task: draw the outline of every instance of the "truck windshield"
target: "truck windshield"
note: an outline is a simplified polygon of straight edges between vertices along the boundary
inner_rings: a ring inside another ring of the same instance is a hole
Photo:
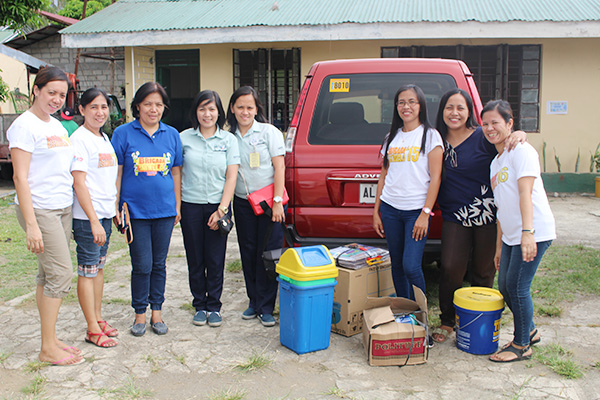
[[[444,74],[392,73],[384,74],[376,74],[361,74],[333,75],[326,78],[322,83],[315,109],[309,135],[309,143],[317,145],[381,145],[385,136],[389,131],[394,107],[393,102],[395,94],[399,87],[409,84],[414,84],[422,88],[426,96],[429,122],[434,126],[441,96],[449,90],[457,87],[456,83],[452,76]]]

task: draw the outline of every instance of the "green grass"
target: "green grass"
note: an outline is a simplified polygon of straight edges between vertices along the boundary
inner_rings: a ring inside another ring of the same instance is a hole
[[[572,301],[576,295],[597,295],[600,291],[600,250],[588,248],[580,245],[570,246],[551,246],[544,256],[534,279],[532,286],[533,297],[536,303],[536,315],[560,316],[561,309],[560,303],[565,300]]]
[[[37,274],[37,257],[27,250],[25,234],[17,221],[14,202],[14,196],[8,196],[0,199],[0,247],[0,301],[7,301],[35,291],[35,278]],[[124,254],[108,264],[104,279],[108,281],[114,279],[115,273],[113,265],[127,265],[129,261],[129,253]],[[128,246],[123,236],[113,229],[109,252],[122,250]],[[74,269],[73,280],[73,288],[70,295],[64,301],[72,303],[76,300],[75,290],[77,278],[76,271],[77,265],[76,261],[75,242],[70,245]]]
[[[270,365],[272,361],[271,359],[263,355],[256,352],[253,352],[247,360],[235,366],[235,368],[244,372],[248,372],[261,369]]]
[[[553,245],[547,251],[542,260],[534,279],[532,286],[532,294],[536,315],[543,316],[559,317],[562,312],[561,302],[566,301],[573,301],[577,295],[597,295],[600,291],[600,250],[577,245],[566,246],[560,245]],[[423,266],[427,289],[427,296],[429,312],[429,324],[433,327],[440,325],[439,314],[439,269],[436,263]],[[493,286],[497,289],[497,278]]]
[[[3,352],[5,351],[0,351],[0,364],[2,364],[13,354],[12,352],[8,353]]]
[[[583,368],[572,359],[572,355],[570,351],[566,350],[558,343],[553,343],[553,344],[541,346],[536,346],[534,353],[534,359],[549,367],[554,372],[568,379],[577,379],[583,377]]]
[[[25,372],[30,373],[38,372],[45,367],[49,366],[51,364],[50,363],[38,361],[29,361],[23,368]]]
[[[223,390],[213,394],[208,397],[209,400],[241,400],[245,398],[246,392],[242,390],[234,390],[230,388],[229,389]]]
[[[30,384],[22,388],[21,391],[23,393],[32,396],[38,396],[44,392],[44,385],[47,380],[48,379],[38,374],[35,376]]]
[[[227,272],[236,273],[238,273],[242,271],[242,265],[241,260],[236,260],[227,264],[226,267]]]
[[[152,355],[147,355],[144,359],[147,363],[151,365],[151,373],[155,373],[159,372],[161,368],[159,362],[160,358],[156,357]]]
[[[195,314],[196,311],[194,307],[191,302],[187,302],[180,305],[179,308],[184,311],[187,311],[193,314]]]
[[[150,397],[153,393],[151,391],[142,389],[138,387],[134,377],[129,376],[126,382],[121,386],[111,390],[100,389],[98,393],[103,399],[105,394],[113,394],[112,398],[122,400],[127,399],[132,400]]]
[[[0,199],[0,219],[2,222],[0,229],[0,300],[9,300],[31,292],[35,289],[35,284],[34,280],[37,273],[37,257],[27,250],[25,235],[17,220],[15,211],[14,196],[10,196]]]

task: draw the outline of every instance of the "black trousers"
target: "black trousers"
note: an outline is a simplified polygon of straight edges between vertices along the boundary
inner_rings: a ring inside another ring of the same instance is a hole
[[[454,290],[461,288],[471,259],[470,282],[472,286],[492,287],[496,271],[493,260],[495,254],[497,230],[496,224],[490,224],[481,226],[467,227],[457,223],[443,221],[442,236],[441,272],[439,288],[439,301],[441,313],[441,323],[446,326],[455,327],[455,309],[453,303]]]
[[[283,233],[281,224],[272,222],[268,216],[264,215],[256,216],[253,211],[249,202],[245,199],[235,196],[233,207],[237,234],[247,295],[249,299],[249,305],[259,314],[272,314],[277,296],[278,282],[270,278],[266,274],[262,258],[262,245],[269,225],[274,225],[265,250],[281,248],[283,244]]]
[[[218,204],[201,204],[182,202],[181,207],[181,224],[188,267],[190,291],[193,297],[193,307],[198,311],[220,312],[222,304],[220,300],[223,290],[224,268],[227,240],[227,236],[223,236],[217,231],[211,230],[207,224],[210,217],[218,208]]]

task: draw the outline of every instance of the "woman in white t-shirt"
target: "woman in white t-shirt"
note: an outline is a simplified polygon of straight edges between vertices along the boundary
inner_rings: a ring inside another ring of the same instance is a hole
[[[373,216],[373,227],[380,236],[386,238],[392,263],[392,275],[397,296],[414,299],[413,285],[426,292],[425,283],[421,262],[429,228],[429,221],[439,189],[441,178],[443,147],[442,139],[438,132],[428,124],[425,95],[419,87],[414,85],[407,85],[400,88],[394,98],[394,109],[390,131],[384,140],[381,150],[383,164],[378,184]]]
[[[16,119],[7,131],[14,173],[13,178],[17,195],[15,199],[17,216],[20,224],[26,233],[27,249],[38,256],[38,267],[36,297],[41,323],[41,349],[38,360],[61,366],[78,364],[84,361],[80,349],[65,344],[56,337],[56,323],[62,299],[70,290],[73,271],[69,246],[72,225],[73,181],[71,170],[75,154],[66,130],[52,115],[64,105],[68,89],[68,79],[63,71],[55,67],[47,67],[40,70],[36,77],[32,91],[34,98],[31,108]]]
[[[73,166],[74,188],[76,196],[73,207],[73,234],[77,244],[78,280],[77,289],[79,302],[87,323],[85,341],[100,347],[113,347],[117,345],[115,338],[118,334],[117,330],[113,328],[102,318],[101,311],[104,277],[103,271],[111,232],[111,222],[116,213],[115,205],[116,199],[116,181],[118,170],[118,165],[115,152],[108,137],[102,130],[109,116],[110,99],[105,92],[97,88],[90,88],[82,94],[79,104],[79,110],[85,121],[71,136],[71,141],[79,156]]]
[[[481,114],[483,131],[488,141],[495,145],[498,154],[493,160],[490,167],[491,184],[497,209],[498,230],[496,255],[494,259],[498,275],[498,286],[506,303],[513,313],[514,323],[514,339],[489,359],[495,362],[509,362],[530,359],[532,352],[531,345],[540,342],[540,336],[533,321],[533,304],[531,296],[531,283],[543,255],[556,237],[555,230],[555,222],[546,195],[540,173],[539,155],[529,143],[518,144],[511,152],[505,151],[506,140],[512,131],[513,123],[513,114],[508,102],[501,100],[487,102]]]

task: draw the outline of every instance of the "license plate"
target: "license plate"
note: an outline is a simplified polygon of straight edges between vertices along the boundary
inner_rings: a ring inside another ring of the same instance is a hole
[[[359,203],[364,204],[374,204],[375,202],[377,188],[377,184],[371,184],[361,183],[359,187]]]

